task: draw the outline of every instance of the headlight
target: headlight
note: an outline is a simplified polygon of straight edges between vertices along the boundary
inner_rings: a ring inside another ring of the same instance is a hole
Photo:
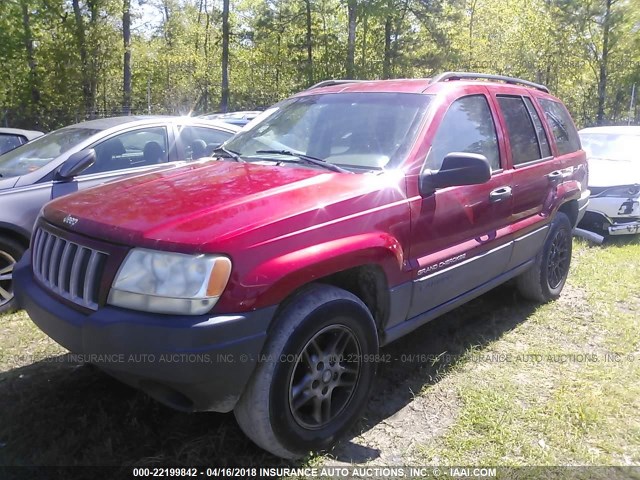
[[[636,196],[640,193],[640,185],[636,184],[635,185],[617,186],[613,187],[597,188],[595,194],[592,189],[592,196],[609,197],[621,197],[628,198]]]
[[[129,253],[118,271],[109,294],[108,303],[115,306],[156,313],[198,315],[207,313],[215,304],[227,285],[231,270],[231,262],[227,257],[210,255],[192,255],[143,249],[133,249]]]

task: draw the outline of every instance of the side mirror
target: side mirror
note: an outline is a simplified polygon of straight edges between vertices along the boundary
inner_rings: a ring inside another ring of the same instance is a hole
[[[444,159],[441,168],[436,172],[428,170],[421,173],[420,178],[420,193],[424,196],[433,194],[436,189],[452,186],[472,185],[486,183],[491,177],[491,170],[488,160],[484,155],[461,152],[448,153]]]
[[[96,154],[94,149],[87,149],[73,154],[59,167],[57,174],[57,179],[62,180],[70,180],[84,171],[95,163],[96,159]]]

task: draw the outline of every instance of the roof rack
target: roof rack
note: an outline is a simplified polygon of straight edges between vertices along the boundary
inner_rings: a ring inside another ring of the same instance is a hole
[[[328,79],[330,80],[325,80],[315,84],[307,89],[308,90],[337,85],[355,83],[361,83],[371,81],[369,80],[365,80],[343,79]]]
[[[466,79],[470,80],[477,79],[483,79],[503,82],[508,84],[528,86],[549,94],[549,90],[546,86],[525,80],[517,78],[499,75],[486,74],[469,72],[446,72],[434,77],[431,81],[431,83],[436,83],[454,80],[461,80]]]

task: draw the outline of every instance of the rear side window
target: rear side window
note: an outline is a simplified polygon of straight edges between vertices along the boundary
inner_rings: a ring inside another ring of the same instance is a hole
[[[539,99],[540,104],[544,112],[553,133],[560,156],[561,155],[574,152],[580,149],[580,142],[578,134],[568,112],[564,106],[558,102],[546,99]]]
[[[186,156],[188,160],[195,160],[199,158],[210,156],[216,148],[230,138],[233,134],[228,132],[211,128],[191,126],[180,127],[180,138],[186,151]]]
[[[458,99],[450,106],[443,119],[434,138],[431,149],[427,157],[425,168],[439,170],[446,155],[453,152],[462,152],[482,154],[486,157],[493,171],[500,169],[498,144],[494,120],[485,95],[473,95]]]
[[[511,149],[512,159],[514,165],[521,164],[541,159],[543,156],[541,152],[537,134],[531,117],[522,97],[504,96],[499,96],[498,101],[504,116]]]

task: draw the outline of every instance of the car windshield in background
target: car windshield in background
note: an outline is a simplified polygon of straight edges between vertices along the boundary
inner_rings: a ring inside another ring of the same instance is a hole
[[[596,158],[625,161],[640,161],[640,135],[618,134],[590,133],[584,133],[580,135],[582,146],[589,158]]]
[[[270,160],[288,162],[292,161],[292,156],[264,151],[286,151],[316,158],[343,167],[357,169],[377,169],[401,162],[408,153],[431,99],[429,95],[398,93],[342,93],[338,95],[333,94],[313,95],[294,98],[280,104],[261,121],[246,128],[225,144],[225,148],[238,154],[246,161]]]
[[[30,142],[0,156],[0,176],[4,178],[20,176],[27,174],[36,170],[43,166],[69,149],[100,131],[95,129],[77,128],[63,128],[36,139]]]

